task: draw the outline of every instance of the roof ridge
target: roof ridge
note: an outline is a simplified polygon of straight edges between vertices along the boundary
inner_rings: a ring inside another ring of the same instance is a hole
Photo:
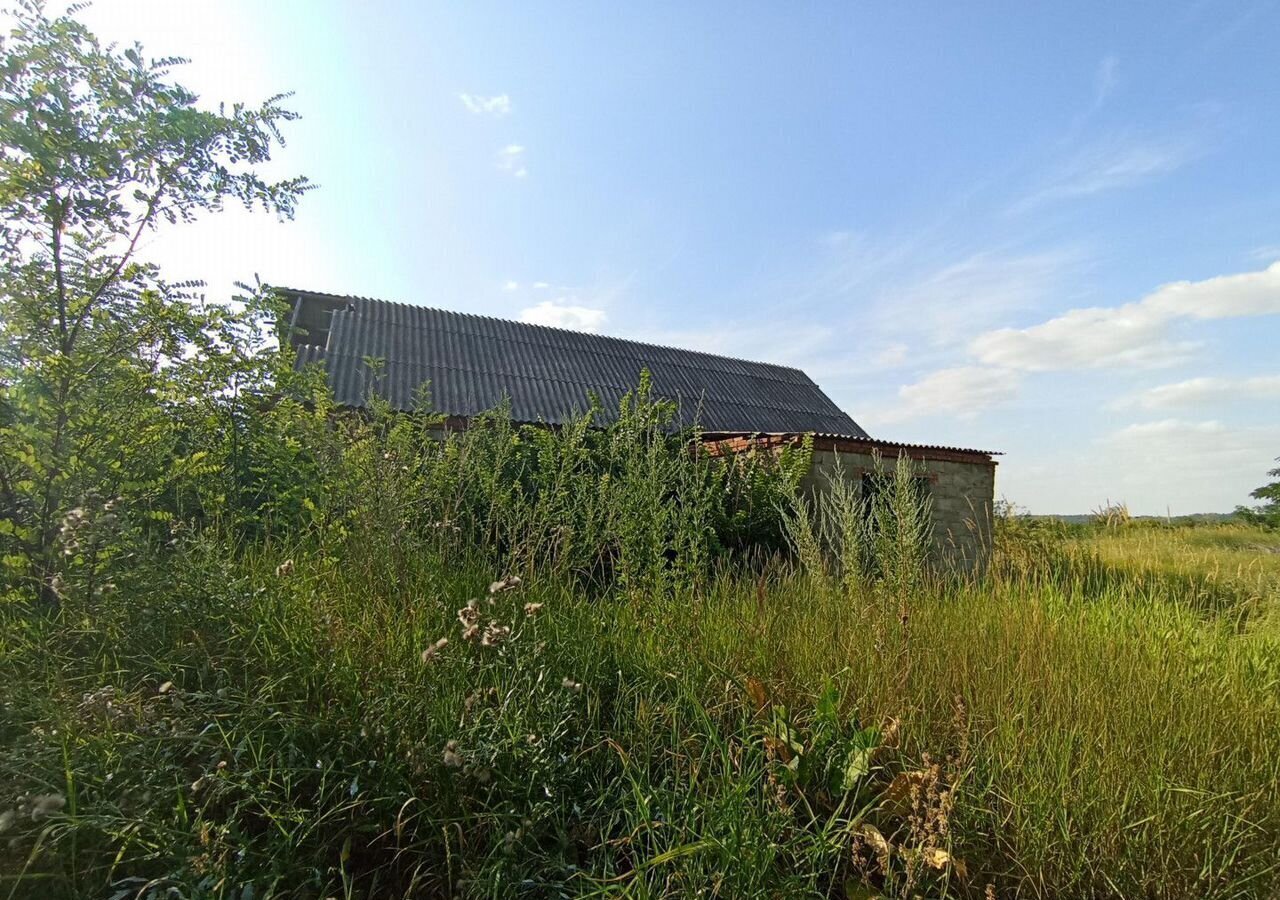
[[[585,336],[601,340],[639,345],[653,348],[728,360],[749,365],[772,367],[800,374],[809,384],[819,387],[807,373],[799,367],[723,354],[710,353],[706,351],[644,341],[610,335],[606,335],[535,323],[531,323],[478,313],[462,312],[438,307],[353,294],[339,294],[278,285],[268,285],[271,289],[298,294],[340,300],[351,300],[395,306],[416,310],[426,310],[476,319],[550,331],[580,337]]]

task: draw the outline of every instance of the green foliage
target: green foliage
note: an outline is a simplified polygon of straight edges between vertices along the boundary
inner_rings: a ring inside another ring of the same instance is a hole
[[[6,581],[54,606],[74,594],[94,603],[109,586],[114,564],[136,550],[137,539],[169,518],[189,486],[227,465],[207,439],[214,421],[241,416],[242,393],[262,383],[264,301],[258,296],[236,305],[205,304],[193,282],[169,282],[135,255],[142,236],[159,223],[187,221],[232,199],[289,216],[307,183],[300,178],[272,184],[255,173],[280,138],[278,125],[295,117],[275,97],[260,106],[203,111],[192,93],[167,79],[176,59],[148,60],[139,48],[104,47],[72,16],[48,19],[40,3],[27,2],[14,11],[14,27],[0,46],[0,318],[0,534]],[[76,540],[76,552],[67,554],[67,531],[109,516],[114,542]],[[76,556],[76,565],[63,566],[64,555]]]
[[[1271,527],[1280,527],[1280,467],[1270,470],[1267,474],[1275,480],[1254,490],[1250,495],[1254,499],[1264,501],[1260,505],[1253,507],[1238,507],[1236,511],[1239,516],[1250,522]]]

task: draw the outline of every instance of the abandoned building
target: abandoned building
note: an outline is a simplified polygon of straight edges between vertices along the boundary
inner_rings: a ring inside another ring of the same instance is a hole
[[[799,369],[573,331],[400,303],[290,289],[276,290],[291,305],[287,333],[300,365],[322,363],[337,403],[351,407],[364,406],[373,389],[396,409],[411,410],[421,388],[428,385],[432,410],[446,416],[450,428],[464,428],[469,418],[508,402],[514,421],[560,425],[586,411],[591,393],[600,400],[602,423],[615,413],[622,397],[636,386],[642,369],[649,371],[654,394],[677,403],[679,425],[699,424],[704,441],[713,442],[719,452],[739,452],[753,447],[776,448],[812,437],[815,449],[806,488],[820,491],[836,471],[866,486],[878,453],[890,472],[900,456],[913,460],[932,501],[935,556],[952,564],[968,568],[985,562],[991,536],[995,454],[988,451],[906,444],[874,439]]]

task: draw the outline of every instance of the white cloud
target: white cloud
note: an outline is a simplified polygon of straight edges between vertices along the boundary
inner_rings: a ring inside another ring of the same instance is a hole
[[[509,96],[505,93],[488,97],[469,93],[460,93],[459,98],[469,111],[475,114],[484,115],[504,116],[511,111],[511,102]]]
[[[898,392],[898,403],[875,417],[879,422],[896,423],[928,415],[946,415],[962,419],[971,419],[981,411],[1008,403],[1017,396],[1020,378],[1018,373],[1008,370],[975,366],[962,366],[935,371],[912,384],[902,386]]]
[[[547,300],[521,310],[520,321],[531,324],[543,325],[591,333],[597,332],[607,319],[606,311],[564,302],[569,298],[561,298],[557,300]]]
[[[1178,282],[1161,286],[1142,300],[1117,307],[1076,308],[1044,323],[1024,329],[1002,328],[982,334],[969,345],[974,355],[987,365],[1034,371],[1080,368],[1124,367],[1160,367],[1184,361],[1197,345],[1193,342],[1174,340],[1168,336],[1169,326],[1180,319],[1200,320],[1280,314],[1280,262],[1262,271],[1220,276],[1197,282]]]
[[[1280,261],[1261,271],[1219,276],[1198,282],[1181,281],[1163,285],[1142,301],[1143,304],[1170,316],[1183,316],[1198,319],[1211,319],[1280,314]]]
[[[512,280],[506,280],[503,285],[503,290],[510,292],[519,290],[519,282]]]
[[[496,165],[499,170],[507,173],[516,178],[524,178],[527,174],[527,169],[524,163],[525,148],[517,144],[511,144],[498,151]]]
[[[537,290],[544,290],[550,288],[550,283],[543,281],[540,281],[533,283],[532,287]]]
[[[1154,387],[1122,399],[1115,404],[1116,408],[1137,407],[1147,409],[1205,408],[1216,407],[1233,402],[1280,399],[1280,374],[1245,378],[1200,377]]]

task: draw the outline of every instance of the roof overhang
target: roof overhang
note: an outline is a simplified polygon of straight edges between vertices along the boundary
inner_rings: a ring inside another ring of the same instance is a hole
[[[713,445],[712,453],[721,448],[724,452],[740,452],[755,448],[772,448],[796,445],[806,437],[812,437],[814,450],[868,454],[874,452],[893,459],[903,454],[912,459],[995,465],[1000,452],[956,447],[905,443],[829,433],[811,432],[785,432],[763,433],[731,432],[705,432],[701,435],[703,443]]]

